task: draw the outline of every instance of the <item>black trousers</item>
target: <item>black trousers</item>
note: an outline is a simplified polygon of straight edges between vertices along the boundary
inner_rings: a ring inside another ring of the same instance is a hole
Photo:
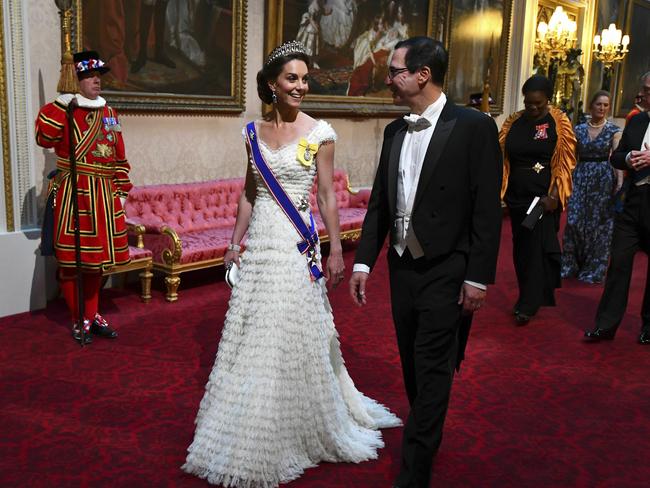
[[[622,320],[627,306],[628,296],[635,255],[637,251],[642,250],[648,254],[650,247],[650,185],[645,185],[638,187],[631,185],[626,195],[623,212],[617,215],[615,219],[610,261],[606,277],[604,291],[600,301],[596,316],[596,327],[604,329],[616,329]],[[650,279],[650,266],[647,273],[645,290],[641,313],[642,323],[642,330],[650,330],[650,290],[648,286]]]
[[[401,257],[391,248],[388,254],[392,308],[405,385],[410,405],[410,411],[403,433],[401,471],[395,483],[402,488],[411,487],[428,488],[434,456],[441,442],[443,426],[447,410],[458,348],[458,331],[461,309],[457,302],[466,269],[466,259],[463,254],[457,253],[435,260],[420,259],[414,260],[408,251]]]
[[[527,207],[509,207],[513,239],[513,260],[516,273],[519,291],[519,296],[514,308],[524,314],[531,316],[535,315],[541,306],[555,306],[554,289],[561,287],[561,250],[557,235],[559,228],[559,212],[545,213],[532,230],[525,228],[521,224],[526,216]]]

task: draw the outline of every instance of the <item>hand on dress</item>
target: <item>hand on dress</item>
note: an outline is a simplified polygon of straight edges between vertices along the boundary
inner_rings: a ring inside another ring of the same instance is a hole
[[[615,195],[620,191],[623,185],[624,181],[625,174],[624,171],[620,170],[616,170],[616,181],[614,185],[613,186],[612,194]]]
[[[365,292],[366,284],[368,277],[368,273],[358,271],[353,273],[350,279],[349,284],[349,289],[352,299],[357,306],[362,306],[366,304],[366,299]]]
[[[463,314],[471,314],[479,310],[484,302],[487,292],[467,283],[464,283],[460,291],[458,305],[462,304]]]
[[[227,270],[234,262],[237,266],[240,266],[240,259],[239,252],[233,250],[229,250],[225,253],[224,258],[224,265]]]
[[[337,287],[339,283],[343,280],[344,276],[344,271],[345,267],[344,262],[342,257],[342,253],[330,253],[329,258],[328,256],[325,272],[325,276],[328,283],[331,283],[333,288]]]
[[[650,166],[650,147],[648,143],[644,143],[644,149],[640,151],[631,151],[628,164],[630,168],[636,171],[642,170]]]
[[[552,212],[558,209],[558,199],[547,195],[540,198],[540,202],[542,203],[545,212]]]

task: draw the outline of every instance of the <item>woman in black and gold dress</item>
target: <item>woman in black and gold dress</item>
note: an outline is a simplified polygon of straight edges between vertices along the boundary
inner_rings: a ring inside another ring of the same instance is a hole
[[[513,309],[517,325],[523,325],[529,322],[541,306],[555,306],[554,291],[561,283],[560,271],[561,251],[558,236],[560,214],[571,192],[571,173],[576,163],[575,149],[576,140],[569,120],[562,111],[550,105],[553,91],[551,82],[545,76],[535,75],[527,80],[522,87],[525,109],[510,116],[503,125],[500,134],[500,141],[504,157],[502,197],[509,210],[513,237],[513,257],[520,295]],[[534,197],[539,197],[544,212],[532,229],[521,226]]]

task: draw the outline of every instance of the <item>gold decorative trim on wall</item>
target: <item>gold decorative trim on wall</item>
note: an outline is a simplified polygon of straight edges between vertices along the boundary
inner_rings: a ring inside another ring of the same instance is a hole
[[[5,203],[6,215],[6,230],[12,233],[15,229],[13,201],[13,193],[10,146],[9,127],[9,117],[7,93],[6,62],[4,36],[4,12],[2,0],[0,0],[0,25],[3,29],[0,33],[0,111],[1,127],[3,166]]]

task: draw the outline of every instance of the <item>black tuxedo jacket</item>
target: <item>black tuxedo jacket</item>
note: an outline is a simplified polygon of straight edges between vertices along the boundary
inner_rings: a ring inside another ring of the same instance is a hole
[[[641,145],[647,128],[650,123],[650,112],[642,112],[632,117],[627,124],[623,132],[620,143],[617,148],[613,153],[610,159],[611,165],[618,169],[625,170],[630,170],[625,160],[628,153],[633,150],[637,151],[641,149]]]
[[[493,283],[495,278],[502,214],[500,195],[503,166],[496,125],[491,117],[472,109],[458,107],[449,100],[444,106],[428,147],[417,187],[411,218],[411,225],[427,259],[434,259],[455,252],[463,252],[467,257],[467,269],[465,279],[484,284]],[[407,123],[401,117],[386,126],[380,159],[362,230],[362,234],[355,261],[373,267],[395,219],[399,162],[401,148],[407,129]]]

